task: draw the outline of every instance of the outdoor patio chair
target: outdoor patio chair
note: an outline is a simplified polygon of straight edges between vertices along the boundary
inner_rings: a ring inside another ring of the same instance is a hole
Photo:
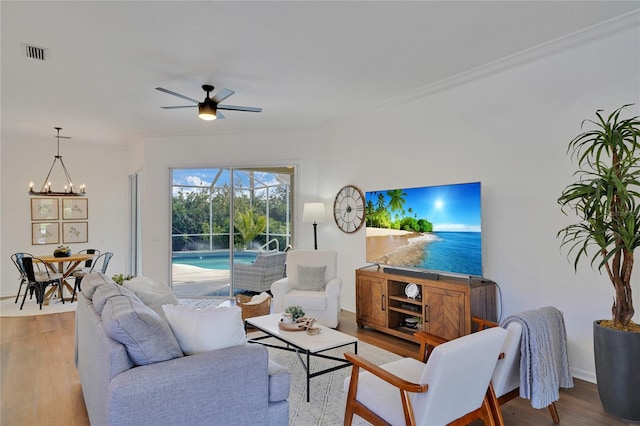
[[[252,264],[234,264],[233,270],[234,284],[234,288],[237,288],[258,293],[270,290],[272,283],[284,277],[286,254],[282,252],[269,252],[259,254]]]

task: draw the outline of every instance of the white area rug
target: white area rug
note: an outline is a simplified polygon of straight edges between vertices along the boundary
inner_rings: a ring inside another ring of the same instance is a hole
[[[28,295],[23,308],[24,309],[20,310],[20,305],[22,302],[22,296],[19,298],[18,303],[14,303],[16,297],[0,300],[0,317],[14,317],[40,315],[52,314],[75,311],[78,302],[71,303],[66,301],[63,305],[61,300],[56,298],[51,300],[49,305],[43,305],[41,310],[39,309],[39,305],[36,301],[35,296],[30,300]]]
[[[311,390],[310,402],[306,402],[306,373],[295,353],[276,349],[269,348],[270,358],[287,368],[291,373],[291,390],[289,400],[289,426],[336,426],[343,425],[346,396],[343,390],[344,379],[351,374],[351,367],[346,368],[311,378],[310,383]],[[358,354],[377,365],[384,364],[401,358],[400,356],[386,351],[364,342],[358,341]],[[334,361],[311,357],[311,371],[317,371],[339,364]],[[353,351],[353,344],[343,348],[327,351],[326,354],[341,358],[344,351]],[[368,425],[370,424],[358,416],[354,416],[353,425]],[[249,337],[260,334],[259,332],[249,333]],[[274,342],[270,338],[267,342]]]

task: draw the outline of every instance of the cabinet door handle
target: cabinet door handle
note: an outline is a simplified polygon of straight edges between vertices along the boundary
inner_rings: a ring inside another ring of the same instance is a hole
[[[382,295],[381,300],[382,303],[381,308],[382,311],[385,311],[385,295]]]
[[[429,305],[425,305],[425,318],[423,319],[424,323],[425,323],[429,322],[430,316],[430,307]]]

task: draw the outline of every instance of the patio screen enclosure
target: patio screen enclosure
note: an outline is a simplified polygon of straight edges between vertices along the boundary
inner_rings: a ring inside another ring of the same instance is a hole
[[[251,263],[259,252],[270,250],[284,251],[292,240],[292,226],[294,167],[263,167],[241,168],[222,168],[172,169],[172,217],[171,221],[172,237],[172,281],[173,289],[179,297],[194,296],[232,296],[243,290],[233,284],[233,265],[239,263]]]

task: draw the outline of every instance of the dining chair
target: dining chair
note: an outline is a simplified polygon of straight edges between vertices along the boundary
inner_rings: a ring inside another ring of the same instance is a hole
[[[81,250],[76,254],[91,254],[94,256],[87,260],[86,260],[83,267],[75,269],[71,275],[73,276],[74,280],[74,286],[75,288],[75,283],[82,279],[86,274],[91,272],[91,269],[97,257],[99,257],[101,253],[99,249],[84,249],[86,250]],[[74,300],[72,297],[71,301],[73,302]],[[74,296],[75,298],[75,291]]]
[[[86,250],[81,250],[76,254],[90,254],[94,255],[94,256],[86,261],[83,267],[75,270],[73,274],[75,276],[76,273],[84,272],[84,273],[88,272],[91,268],[95,259],[101,254],[100,250],[96,249],[84,249]]]
[[[78,276],[73,275],[75,276],[74,287],[71,299],[72,303],[75,300],[76,292],[81,291],[81,282],[83,277],[87,274],[98,270],[103,273],[106,273],[107,268],[110,261],[113,255],[113,252],[106,252],[100,254],[96,257],[88,271]],[[101,261],[101,266],[98,267],[98,265]]]
[[[442,343],[442,338],[430,344],[433,349],[425,362],[412,358],[405,358],[380,366],[350,352],[343,354],[353,365],[351,376],[346,379],[344,386],[347,397],[344,424],[349,426],[355,413],[374,424],[398,424],[432,426],[441,425],[466,425],[475,419],[482,418],[486,425],[503,425],[503,419],[492,411],[495,406],[495,397],[490,382],[501,348],[507,334],[502,328],[491,328]],[[414,335],[428,342],[430,333],[419,332]],[[420,359],[427,358],[421,354]]]
[[[18,270],[20,275],[19,276],[20,281],[19,288],[14,304],[18,302],[22,289],[23,284],[27,283],[28,278],[24,269],[22,259],[26,256],[31,257],[34,255],[24,252],[19,252],[11,255],[12,261]],[[33,289],[31,292],[31,298],[33,295]]]
[[[44,300],[45,290],[48,285],[56,285],[63,303],[64,304],[62,281],[64,275],[60,273],[53,273],[46,269],[40,272],[36,272],[38,267],[33,265],[36,261],[44,265],[44,261],[36,257],[30,256],[24,256],[21,261],[27,278],[27,285],[20,308],[22,311],[26,298],[27,294],[31,288],[35,291],[37,301],[41,310]]]

